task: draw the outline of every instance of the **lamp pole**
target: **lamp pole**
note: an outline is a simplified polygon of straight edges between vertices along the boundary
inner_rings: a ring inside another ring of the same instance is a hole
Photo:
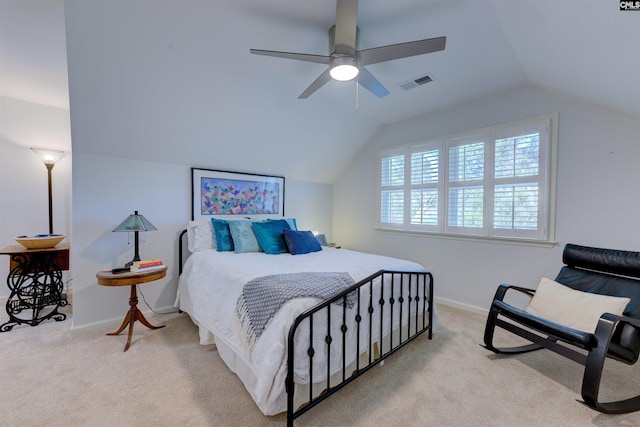
[[[63,151],[52,150],[40,148],[31,148],[31,149],[45,165],[47,169],[48,181],[48,197],[49,219],[49,234],[53,234],[53,213],[52,190],[52,170],[56,162],[61,159],[64,155]]]
[[[136,261],[140,261],[139,250],[139,231],[135,229],[134,234],[134,256],[133,260],[124,265],[127,267],[129,267]],[[138,210],[134,211],[134,216],[138,216],[139,215]]]
[[[52,171],[54,164],[52,163],[44,163],[47,169],[48,179],[48,198],[49,220],[49,234],[53,234],[53,214],[52,191]]]

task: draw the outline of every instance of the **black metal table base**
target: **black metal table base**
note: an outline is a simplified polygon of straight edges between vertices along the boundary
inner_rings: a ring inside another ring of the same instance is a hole
[[[15,325],[24,324],[35,326],[46,320],[65,321],[66,314],[58,312],[59,307],[69,305],[62,293],[63,286],[61,269],[54,262],[56,256],[55,252],[41,252],[29,254],[12,254],[11,258],[16,264],[7,277],[7,282],[10,292],[6,305],[6,311],[9,316],[9,320],[0,326],[0,332],[10,331]]]

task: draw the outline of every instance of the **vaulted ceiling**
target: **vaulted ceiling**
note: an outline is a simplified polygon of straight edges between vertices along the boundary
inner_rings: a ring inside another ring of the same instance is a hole
[[[331,182],[380,126],[469,101],[494,92],[528,84],[573,96],[640,117],[640,57],[637,53],[640,36],[640,12],[620,11],[616,0],[359,0],[358,18],[360,49],[440,36],[448,37],[445,51],[373,65],[367,67],[391,93],[380,100],[352,82],[329,82],[306,100],[296,99],[324,69],[324,65],[248,54],[252,48],[328,55],[328,29],[335,23],[335,1],[289,0],[133,0],[125,3],[67,0],[68,34],[72,37],[69,64],[80,72],[91,72],[99,80],[109,57],[95,68],[78,66],[81,54],[115,55],[114,61],[147,61],[145,68],[156,66],[158,85],[162,77],[168,85],[190,85],[189,79],[214,88],[205,93],[226,106],[215,111],[220,128],[241,116],[266,132],[273,132],[283,152],[308,154],[325,167],[296,172],[304,179]],[[64,6],[63,0],[0,0],[0,96],[69,109]],[[406,91],[399,85],[429,73],[433,81]],[[71,83],[77,90],[78,106],[87,102],[86,85]],[[175,55],[174,69],[167,71],[167,62],[157,62],[157,57]],[[121,28],[127,38],[135,31],[141,38],[125,43],[118,39]],[[87,145],[86,151],[99,153],[104,145],[95,137],[96,146]],[[302,137],[315,149],[298,151]],[[209,105],[210,100],[189,98],[189,104]],[[117,142],[110,141],[110,153],[118,152]],[[182,96],[169,87],[162,87],[169,95]],[[124,140],[122,148],[136,156]],[[286,126],[275,116],[288,118]],[[148,79],[138,82],[143,91]],[[178,75],[181,81],[165,79]],[[143,53],[154,47],[159,52]],[[177,155],[168,153],[165,161]]]

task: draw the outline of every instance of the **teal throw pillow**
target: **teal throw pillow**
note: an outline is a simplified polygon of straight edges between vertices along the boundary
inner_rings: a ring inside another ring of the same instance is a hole
[[[257,252],[261,252],[262,250],[254,233],[252,226],[252,221],[244,220],[235,220],[231,221],[228,221],[229,230],[232,238],[235,253]]]
[[[295,218],[283,218],[289,225],[291,230],[297,230],[297,223]],[[267,219],[267,221],[279,221],[281,220]]]
[[[258,222],[253,222],[253,229],[257,239],[264,252],[268,254],[279,254],[288,252],[287,247],[283,238],[283,232],[290,229],[289,223],[285,220],[272,220],[274,221]]]
[[[212,223],[214,231],[216,242],[216,250],[221,252],[234,250],[234,244],[230,233],[229,226],[227,221],[214,218],[212,218]]]

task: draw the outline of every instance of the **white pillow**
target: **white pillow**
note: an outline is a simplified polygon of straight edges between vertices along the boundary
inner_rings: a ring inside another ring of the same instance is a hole
[[[604,313],[609,313],[621,315],[629,302],[631,298],[615,297],[579,291],[544,277],[540,281],[534,295],[525,311],[564,326],[586,332],[594,333],[600,316]]]
[[[216,245],[212,223],[210,219],[201,219],[196,221],[191,221],[188,223],[187,230],[188,250],[192,253],[208,249],[215,249]]]

